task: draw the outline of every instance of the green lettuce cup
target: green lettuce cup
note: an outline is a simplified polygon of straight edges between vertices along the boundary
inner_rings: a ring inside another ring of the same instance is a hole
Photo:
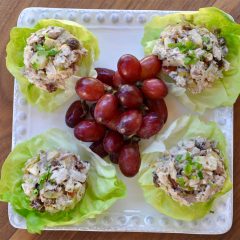
[[[170,93],[172,94],[187,107],[192,110],[197,112],[202,113],[207,109],[212,109],[221,106],[230,106],[234,104],[240,92],[240,36],[240,25],[234,22],[232,17],[224,12],[214,7],[203,8],[196,12],[171,14],[164,16],[156,16],[144,26],[144,35],[141,42],[146,55],[152,54],[153,48],[162,31],[169,25],[175,25],[181,23],[189,23],[201,27],[206,27],[211,33],[217,29],[220,30],[219,37],[224,37],[228,49],[228,53],[225,58],[230,64],[230,70],[223,72],[223,78],[216,80],[212,85],[212,87],[206,88],[200,93],[194,94],[182,87],[177,86],[166,74],[161,73],[160,75],[168,84]]]
[[[30,233],[38,233],[46,227],[51,227],[63,225],[77,224],[88,218],[93,218],[109,208],[119,199],[125,197],[126,188],[123,182],[117,178],[115,167],[106,162],[91,151],[84,145],[81,142],[74,140],[70,134],[58,129],[50,129],[44,133],[17,145],[4,162],[1,173],[0,186],[0,200],[11,204],[15,211],[26,219],[27,228]],[[55,150],[58,149],[62,149],[71,152],[80,156],[82,160],[90,162],[90,169],[88,174],[86,190],[85,194],[81,200],[72,210],[62,211],[56,213],[40,212],[30,207],[30,200],[25,194],[21,186],[22,182],[23,172],[22,170],[27,160],[39,153],[39,150]]]
[[[59,107],[75,94],[75,88],[76,76],[92,76],[95,74],[93,68],[93,62],[99,57],[99,48],[97,39],[89,30],[75,22],[65,20],[47,19],[42,19],[32,28],[26,28],[14,27],[11,31],[10,36],[10,40],[7,46],[7,50],[6,65],[10,73],[16,78],[21,92],[29,103],[37,106],[39,110],[51,112]],[[37,87],[28,80],[23,73],[24,67],[24,49],[27,43],[26,41],[30,36],[33,33],[41,29],[49,27],[50,26],[62,27],[82,43],[83,48],[87,49],[87,54],[83,56],[77,64],[79,65],[79,69],[68,82],[65,90],[59,89],[51,93],[48,92]]]
[[[183,116],[172,123],[170,127],[161,135],[158,135],[153,143],[142,152],[142,165],[140,171],[140,176],[138,180],[141,188],[142,188],[146,202],[150,204],[160,212],[168,216],[179,220],[190,221],[202,218],[210,212],[214,202],[214,200],[231,190],[232,186],[229,174],[228,160],[226,147],[227,143],[223,134],[215,122],[211,122],[205,123],[196,116]],[[198,136],[213,140],[218,142],[217,148],[221,151],[224,161],[224,166],[227,173],[227,177],[221,190],[215,194],[206,202],[196,202],[189,206],[181,204],[168,195],[164,190],[159,187],[156,187],[153,182],[153,178],[154,164],[156,160],[164,151],[169,149],[177,144],[181,140],[199,137]]]

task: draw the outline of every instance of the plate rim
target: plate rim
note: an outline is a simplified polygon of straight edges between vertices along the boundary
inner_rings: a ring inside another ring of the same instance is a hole
[[[37,7],[27,7],[22,10],[19,15],[17,22],[18,27],[22,18],[26,13],[36,10],[61,11],[67,10],[68,11],[76,11],[80,13],[88,13],[86,12],[97,13],[101,12],[108,13],[128,13],[139,14],[143,13],[148,14],[163,13],[167,14],[176,13],[191,13],[197,11],[189,11],[167,10],[157,10],[151,9],[153,10],[119,9],[98,9],[64,8],[59,8]],[[227,228],[223,230],[216,233],[212,232],[197,232],[186,230],[189,232],[183,231],[163,231],[160,229],[157,231],[150,230],[144,229],[146,230],[141,230],[123,229],[124,227],[121,229],[107,229],[108,228],[102,229],[81,229],[65,228],[60,226],[56,228],[50,227],[44,228],[44,230],[65,231],[87,231],[110,232],[135,232],[158,233],[179,233],[184,234],[207,235],[218,235],[226,233],[232,228],[233,220],[233,191],[234,185],[230,192],[231,204],[231,220],[230,224],[228,224]],[[15,123],[17,115],[17,100],[17,92],[21,97],[21,93],[19,92],[16,79],[14,79],[13,109],[12,128],[13,129],[12,134],[12,150],[16,144],[15,131]],[[233,150],[234,142],[234,127],[233,125],[231,130],[232,134],[231,144],[232,142],[231,151],[231,157],[230,161],[232,162],[232,166],[230,174],[231,175],[231,179],[233,182],[233,168],[234,154]],[[21,229],[26,229],[26,227],[21,227],[15,224],[10,217],[10,213],[12,210],[11,204],[8,204],[8,218],[10,223],[14,228]],[[234,115],[233,106],[230,107],[232,116],[232,125],[234,122]],[[75,225],[67,225],[67,227],[73,226]],[[143,27],[143,24],[139,25]]]

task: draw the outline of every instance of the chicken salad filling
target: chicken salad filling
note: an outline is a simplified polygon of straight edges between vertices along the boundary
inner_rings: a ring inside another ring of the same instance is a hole
[[[168,75],[173,79],[176,85],[188,89],[191,93],[196,94],[201,93],[206,88],[211,87],[215,80],[223,78],[223,72],[230,70],[230,63],[225,58],[228,52],[225,39],[219,36],[217,31],[213,33],[206,28],[188,24],[177,24],[179,25],[169,26],[162,32],[153,49],[152,53],[158,56],[159,59],[163,61],[163,68]]]
[[[79,68],[78,64],[82,57],[87,54],[87,50],[83,47],[81,42],[78,40],[71,34],[63,28],[53,26],[49,26],[49,27],[41,29],[31,35],[27,40],[27,44],[24,50],[24,66],[25,64],[24,74],[29,81],[45,91],[52,92],[56,91],[58,89],[65,89],[67,79],[71,77]]]
[[[207,202],[211,197],[222,189],[227,176],[223,158],[220,151],[217,147],[217,142],[206,139],[207,138],[198,137],[194,139],[185,140],[178,142],[177,146],[173,147],[168,151],[164,152],[163,156],[157,160],[153,174],[153,181],[156,187],[163,189],[168,194],[176,201],[183,205],[189,206],[197,202]]]
[[[72,209],[83,197],[85,192],[88,172],[90,167],[90,163],[81,160],[80,157],[72,153],[66,152],[62,150],[54,150],[50,151],[40,151],[38,155],[28,160],[23,169],[24,173],[23,178],[22,188],[24,192],[29,198],[31,203],[31,207],[39,211],[44,212],[44,211],[52,213],[68,209]]]

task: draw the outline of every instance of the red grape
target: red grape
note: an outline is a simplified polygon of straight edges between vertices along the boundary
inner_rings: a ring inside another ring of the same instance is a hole
[[[128,54],[124,54],[119,60],[117,66],[119,74],[128,82],[126,83],[132,83],[132,84],[139,80],[140,80],[141,74],[141,65],[137,58],[132,55]]]
[[[116,117],[115,115],[112,119],[105,123],[103,124],[106,126],[110,129],[116,131],[117,131],[117,127],[119,123],[120,119],[120,111],[117,115],[116,113]]]
[[[65,116],[65,121],[67,125],[68,126],[72,128],[76,126],[87,114],[88,110],[88,106],[84,100],[83,102],[79,100],[74,102],[73,102],[68,109]]]
[[[161,80],[156,78],[152,78],[144,81],[141,89],[144,94],[147,98],[155,100],[163,98],[168,94],[168,90],[166,84]]]
[[[96,101],[100,99],[104,94],[105,93],[105,89],[104,84],[100,81],[94,78],[88,77],[84,77],[82,78],[81,78],[77,81],[76,86],[75,88],[76,92],[81,99],[88,101]]]
[[[151,112],[147,114],[143,117],[143,119],[142,124],[140,128],[137,133],[137,134],[140,138],[147,139],[154,135],[160,131],[164,124],[163,120],[161,118],[158,114],[159,113]]]
[[[139,129],[142,123],[142,114],[137,110],[129,110],[121,114],[119,122],[117,126],[117,129],[119,133],[129,136],[135,134]]]
[[[121,86],[122,85],[127,83],[126,80],[124,80],[121,76],[118,71],[116,71],[113,78],[113,86],[117,88]]]
[[[128,144],[122,147],[121,151],[120,151],[118,160],[119,166],[120,169],[123,174],[128,177],[132,177],[136,175],[138,172],[141,164],[141,160],[140,155],[139,148],[137,143],[132,143],[134,144]]]
[[[111,153],[118,152],[121,148],[124,142],[123,136],[119,133],[115,131],[109,131],[105,136],[103,140],[103,145],[106,152]]]
[[[94,120],[92,119],[88,119],[90,120],[84,120],[79,123],[75,126],[74,130],[74,134],[76,138],[85,142],[93,142],[98,141],[104,137],[105,133],[105,127]]]
[[[141,79],[143,80],[156,77],[156,75],[160,72],[162,64],[160,60],[159,60],[157,56],[153,55],[148,55],[150,56],[147,56],[140,61],[142,71],[141,72]]]
[[[150,111],[158,113],[161,118],[162,119],[164,123],[166,123],[168,116],[168,112],[166,104],[164,100],[165,99],[153,100],[149,100],[148,98],[147,103],[147,105]]]
[[[109,157],[112,163],[117,164],[118,164],[119,154],[120,153],[113,153],[109,155]]]
[[[115,116],[118,114],[118,100],[116,96],[112,94],[106,94],[100,98],[95,107],[94,112],[94,118],[95,118],[97,122],[101,123],[105,123],[104,124],[110,120]]]
[[[137,108],[142,105],[143,101],[142,93],[141,92],[136,86],[130,85],[122,85],[119,89],[117,95],[118,98],[123,107],[128,108]]]
[[[102,140],[96,142],[94,142],[91,144],[89,148],[98,155],[102,158],[106,157],[108,154],[104,149]]]
[[[97,79],[106,84],[110,86],[113,86],[113,77],[115,73],[116,72],[110,69],[104,68],[95,68],[95,69],[97,72]]]

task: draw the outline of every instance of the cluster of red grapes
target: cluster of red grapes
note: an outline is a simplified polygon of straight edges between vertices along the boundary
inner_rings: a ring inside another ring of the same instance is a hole
[[[93,142],[89,148],[101,157],[109,155],[110,159],[113,163],[118,163],[121,171],[125,176],[130,177],[136,175],[140,167],[141,161],[138,142],[141,138],[147,139],[159,132],[163,126],[167,119],[168,114],[166,105],[163,98],[167,95],[168,91],[167,87],[164,82],[156,77],[160,70],[162,65],[160,60],[154,55],[147,56],[140,61],[135,57],[129,54],[125,54],[119,59],[116,72],[112,70],[104,68],[96,68],[97,74],[97,78],[85,77],[79,79],[76,84],[76,92],[81,99],[72,103],[67,111],[65,119],[68,126],[74,128],[74,134],[77,139],[86,142]]]

